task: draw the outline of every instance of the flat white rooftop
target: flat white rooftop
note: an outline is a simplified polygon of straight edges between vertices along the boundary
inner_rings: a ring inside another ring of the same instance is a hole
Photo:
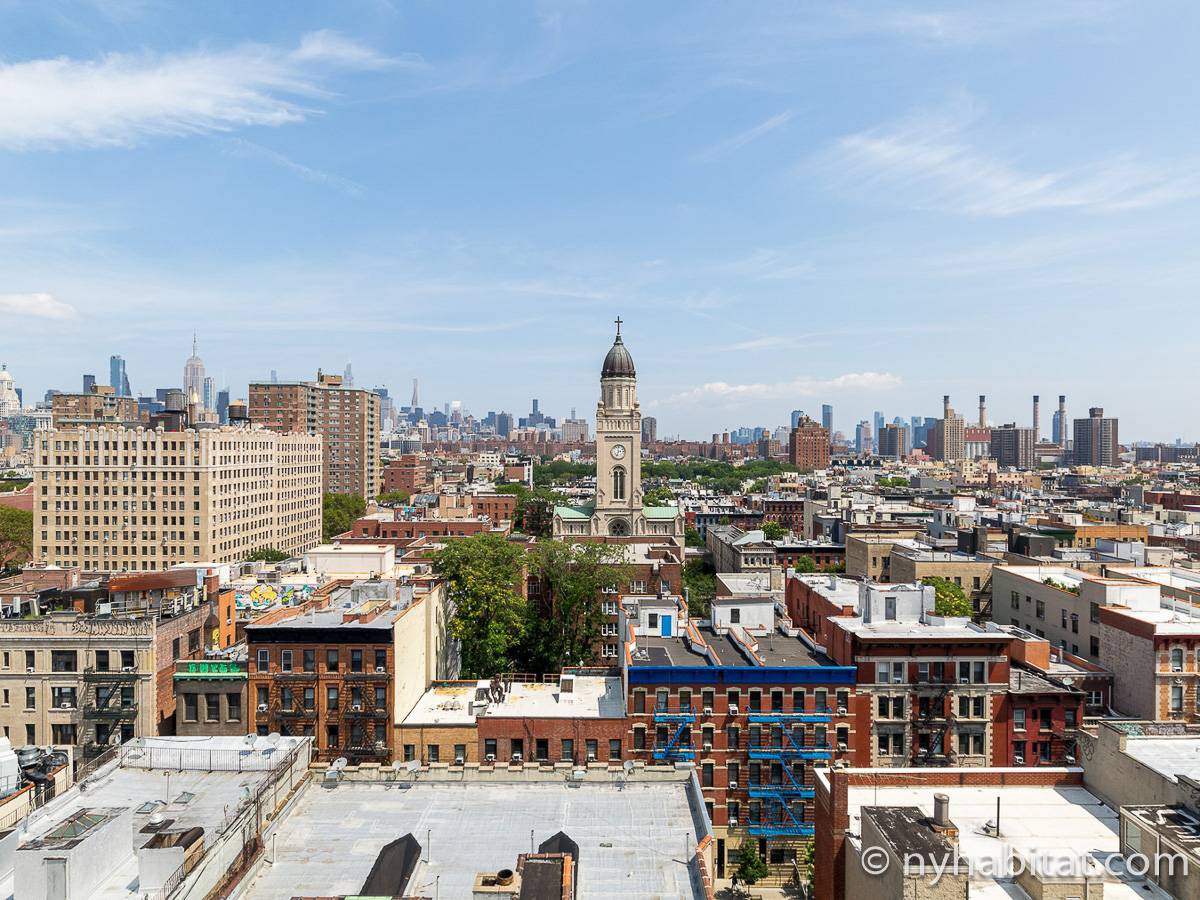
[[[988,786],[976,787],[923,785],[919,787],[850,786],[847,799],[851,833],[861,835],[861,811],[863,806],[918,806],[926,816],[932,817],[935,792],[949,796],[949,817],[959,831],[958,852],[974,865],[970,886],[971,900],[1011,900],[1027,896],[1010,879],[994,878],[988,866],[995,860],[1005,859],[1010,851],[1030,855],[1042,854],[1042,859],[1089,859],[1102,861],[1119,853],[1119,814],[1081,786]],[[1119,878],[1105,877],[1104,900],[1126,900],[1169,897],[1144,879],[1125,873]],[[1000,837],[983,834],[985,824],[996,820],[998,797],[1000,801]],[[1124,872],[1118,862],[1113,864],[1114,871]]]
[[[274,864],[264,866],[233,895],[240,900],[286,900],[293,897],[328,897],[358,894],[384,845],[410,832],[422,846],[422,855],[408,888],[410,893],[447,898],[469,898],[476,873],[516,867],[517,857],[562,830],[579,846],[579,893],[581,900],[701,898],[686,860],[695,852],[696,826],[685,783],[629,784],[622,789],[611,783],[464,783],[418,782],[407,789],[383,784],[345,781],[332,791],[311,784],[279,821],[273,840]]]
[[[1172,780],[1176,780],[1180,774],[1200,781],[1200,737],[1182,736],[1130,737],[1126,744],[1126,751],[1129,756]]]
[[[472,724],[480,717],[559,718],[623,718],[624,704],[621,679],[617,677],[580,675],[574,677],[572,691],[563,692],[559,683],[536,683],[514,682],[501,702],[490,702],[479,717],[471,712],[471,705],[476,695],[477,682],[457,682],[435,685],[426,692],[403,721],[403,726]]]

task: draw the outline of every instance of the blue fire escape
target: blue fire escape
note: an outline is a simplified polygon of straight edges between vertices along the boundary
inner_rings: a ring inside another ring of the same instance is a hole
[[[675,761],[694,758],[696,751],[691,742],[691,727],[695,722],[697,715],[695,708],[688,704],[674,711],[663,705],[656,705],[654,712],[654,723],[669,725],[667,739],[664,743],[656,733],[656,742],[652,752],[655,760]],[[687,742],[682,742],[686,732]]]
[[[757,821],[750,821],[748,827],[750,834],[763,837],[784,836],[808,837],[814,834],[814,825],[792,808],[795,801],[812,799],[814,791],[797,780],[791,765],[795,760],[827,760],[832,758],[833,750],[828,742],[805,741],[803,729],[796,733],[793,726],[811,723],[829,723],[832,711],[826,710],[809,713],[750,713],[749,721],[771,726],[767,735],[750,741],[748,748],[750,758],[777,764],[782,774],[779,783],[756,783],[749,786],[750,797],[763,800],[762,814]]]

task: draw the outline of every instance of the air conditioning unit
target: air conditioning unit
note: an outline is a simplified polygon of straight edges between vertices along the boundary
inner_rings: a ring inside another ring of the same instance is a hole
[[[1076,756],[1068,754],[1064,757],[1065,761],[1068,765],[1074,765],[1076,762]]]
[[[728,709],[728,714],[734,716],[739,716],[739,710],[738,706],[734,705],[730,705]]]
[[[355,704],[351,706],[351,712],[361,712],[363,707],[359,704]]]
[[[456,756],[454,764],[457,766],[463,766],[465,762],[464,757],[460,756]]]
[[[72,704],[68,702],[63,702],[59,704],[59,709],[64,710],[68,710],[73,708]]]
[[[701,746],[703,746],[703,752],[712,752],[712,743],[705,743]]]
[[[739,823],[739,820],[735,818],[729,818],[729,827],[738,827]]]
[[[842,741],[837,744],[837,752],[846,752],[848,749],[848,745]]]
[[[1013,758],[1014,765],[1021,766],[1025,765],[1025,760],[1023,756],[1018,755]]]
[[[706,717],[711,717],[713,713],[712,707],[707,706],[703,708],[703,715]]]
[[[485,762],[491,763],[495,763],[496,759],[496,754],[490,753],[485,755]]]
[[[597,753],[588,753],[587,758],[589,762],[593,762],[597,760]]]
[[[511,757],[512,762],[518,763],[522,762],[523,757],[522,753],[518,752],[514,752]]]
[[[375,668],[375,672],[378,673],[385,673],[387,669],[383,666],[376,666]]]
[[[1182,666],[1172,666],[1171,671],[1176,673],[1181,672],[1183,671]]]
[[[966,685],[970,683],[970,679],[968,678],[959,678],[958,684],[962,685]]]
[[[848,713],[848,709],[844,706],[837,707],[836,715],[841,716],[846,716]]]
[[[121,671],[124,673],[131,673],[136,672],[136,666],[124,666]]]
[[[257,708],[259,713],[264,713],[268,711],[268,704],[259,704]]]
[[[31,666],[26,669],[27,673],[34,673],[36,668]]]
[[[738,790],[739,785],[737,781],[730,781],[728,785],[728,790]]]

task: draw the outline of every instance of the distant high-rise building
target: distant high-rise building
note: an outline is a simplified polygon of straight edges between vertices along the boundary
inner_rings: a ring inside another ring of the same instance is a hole
[[[991,429],[990,448],[990,455],[1000,466],[1028,470],[1034,467],[1035,458],[1034,429],[1026,427],[1020,427],[1015,424],[1008,424]]]
[[[206,411],[216,411],[216,393],[215,380],[210,376],[206,376],[203,382],[203,406]]]
[[[417,378],[413,378],[412,385],[412,391],[410,408],[415,410],[420,408],[419,391],[419,383]]]
[[[823,404],[821,408],[822,412],[822,425],[831,436],[834,432],[833,423],[833,407],[829,404]]]
[[[183,389],[186,403],[190,405],[194,403],[203,404],[205,369],[203,362],[198,355],[198,348],[196,336],[194,334],[192,353],[185,363],[183,381]]]
[[[790,412],[790,426],[793,430],[796,428],[800,420],[805,414],[803,410],[795,409]]]
[[[977,427],[982,429],[987,427],[986,396],[984,395],[979,395],[979,403]]]
[[[112,355],[110,359],[110,385],[113,389],[116,396],[131,396],[127,375],[125,360],[119,355]]]
[[[343,386],[349,388],[354,386],[354,380],[351,362],[347,362],[344,370],[343,379]]]
[[[874,428],[872,434],[875,435],[884,427],[885,421],[884,414],[880,411],[875,411],[873,415],[873,422]]]
[[[220,424],[228,424],[229,419],[230,389],[227,387],[222,389],[217,393],[216,410]]]
[[[643,444],[651,443],[657,441],[657,421],[655,417],[649,416],[644,416],[641,421],[642,440]]]
[[[1053,443],[1065,449],[1067,444],[1067,426],[1066,395],[1059,395],[1058,400],[1058,408],[1054,416],[1052,423],[1052,437]]]
[[[278,383],[278,375],[277,370],[271,368],[269,379],[270,383]]]
[[[1111,417],[1105,417],[1103,408],[1094,407],[1089,409],[1089,418],[1078,418],[1074,420],[1073,431],[1073,440],[1074,460],[1077,465],[1105,466],[1116,466],[1119,462],[1118,419]]]
[[[1032,408],[1032,426],[1035,446],[1040,441],[1040,399],[1039,395],[1033,395]]]
[[[508,438],[512,434],[513,426],[513,415],[507,412],[502,411],[496,414],[496,431],[497,435],[504,438]]]
[[[96,384],[96,377],[92,374],[84,374],[82,381],[82,394],[91,394]]]
[[[885,425],[878,433],[877,455],[885,458],[900,459],[906,457],[910,451],[908,426],[893,422]]]
[[[788,450],[790,463],[804,471],[818,470],[828,468],[830,459],[830,434],[823,426],[806,416],[802,416],[790,433]]]
[[[855,449],[857,454],[864,455],[872,455],[874,448],[871,428],[871,424],[868,420],[863,420],[856,426],[855,435]]]
[[[249,414],[252,421],[276,432],[297,432],[323,436],[324,449],[324,490],[331,493],[358,494],[365,497],[377,497],[381,481],[380,452],[380,414],[381,398],[374,391],[343,387],[341,376],[319,373],[315,382],[290,382],[277,385],[258,383],[249,384]]]
[[[950,404],[950,395],[943,395],[943,417],[937,421],[934,427],[927,436],[927,449],[934,458],[943,461],[953,461],[966,458],[966,445],[965,422],[962,416],[956,414]]]

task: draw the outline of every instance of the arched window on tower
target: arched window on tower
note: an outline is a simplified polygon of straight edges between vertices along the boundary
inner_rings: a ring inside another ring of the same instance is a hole
[[[612,494],[614,500],[624,500],[626,497],[626,472],[623,467],[619,466],[613,469],[612,478]]]

